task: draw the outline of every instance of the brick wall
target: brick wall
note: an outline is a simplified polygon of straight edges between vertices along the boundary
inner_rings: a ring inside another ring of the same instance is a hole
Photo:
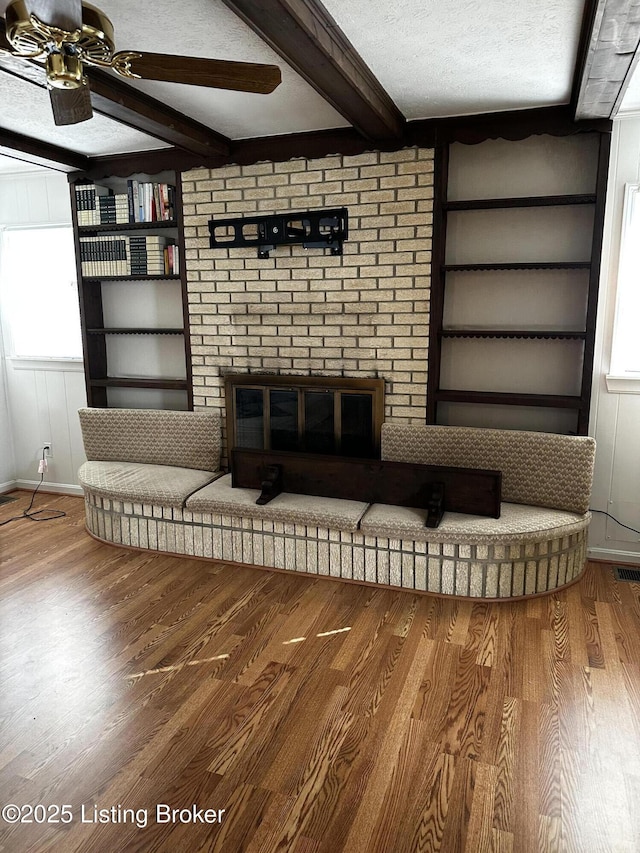
[[[223,375],[232,372],[252,372],[385,378],[386,418],[408,423],[425,421],[433,187],[433,150],[412,148],[390,153],[371,152],[355,156],[331,156],[319,159],[193,170],[182,175],[195,408],[224,407]],[[288,246],[276,248],[269,259],[257,259],[255,248],[209,249],[209,219],[347,206],[350,235],[341,256],[331,256],[327,250]]]

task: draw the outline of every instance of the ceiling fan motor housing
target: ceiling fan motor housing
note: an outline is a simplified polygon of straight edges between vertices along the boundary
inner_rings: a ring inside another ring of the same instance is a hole
[[[74,63],[66,61],[76,55],[81,60],[95,60],[99,62],[109,62],[115,48],[113,27],[111,21],[98,9],[88,4],[82,4],[82,26],[73,32],[65,31],[38,19],[35,15],[30,15],[26,0],[13,0],[6,9],[6,20],[7,38],[19,55],[56,54],[62,55],[62,60],[54,63],[53,73],[58,81],[75,79]],[[67,87],[67,83],[56,83],[54,78],[49,80],[53,86]],[[47,71],[49,74],[49,62],[47,62]]]
[[[56,125],[71,124],[87,120],[92,116],[89,83],[83,72],[86,65],[107,68],[128,79],[147,79],[266,94],[271,92],[281,83],[281,72],[277,66],[197,57],[128,51],[115,52],[113,24],[101,10],[87,3],[56,3],[52,0],[11,0],[5,11],[6,36],[13,49],[9,55],[45,62],[48,88]]]
[[[55,88],[68,89],[74,89],[80,87],[83,83],[83,71],[82,64],[77,55],[60,52],[52,52],[47,55],[46,62],[46,68],[47,78],[50,85]]]

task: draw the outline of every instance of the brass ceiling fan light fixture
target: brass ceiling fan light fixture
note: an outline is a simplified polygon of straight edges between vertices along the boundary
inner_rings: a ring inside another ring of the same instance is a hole
[[[14,0],[7,7],[5,15],[7,46],[3,51],[24,59],[44,60],[54,119],[57,125],[73,124],[92,118],[89,84],[84,73],[85,65],[108,69],[126,78],[155,80],[266,94],[272,92],[281,82],[280,68],[272,65],[132,51],[115,51],[114,31],[111,21],[101,10],[80,0]]]

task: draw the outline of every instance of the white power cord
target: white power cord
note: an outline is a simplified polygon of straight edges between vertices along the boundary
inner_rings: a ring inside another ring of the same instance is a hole
[[[32,493],[30,504],[22,514],[8,519],[0,523],[1,527],[11,522],[22,518],[26,518],[32,521],[47,521],[59,518],[66,517],[66,512],[54,509],[50,510],[45,509],[32,511],[32,507],[38,490],[43,483],[45,474],[48,468],[46,453],[47,447],[42,447],[42,456],[38,464],[38,472],[41,476],[40,481]]]

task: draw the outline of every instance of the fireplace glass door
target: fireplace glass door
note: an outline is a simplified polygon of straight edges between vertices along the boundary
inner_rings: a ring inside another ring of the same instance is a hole
[[[370,458],[379,456],[380,431],[383,409],[383,380],[350,380],[314,377],[287,377],[244,375],[226,377],[227,416],[229,447],[300,452]]]

